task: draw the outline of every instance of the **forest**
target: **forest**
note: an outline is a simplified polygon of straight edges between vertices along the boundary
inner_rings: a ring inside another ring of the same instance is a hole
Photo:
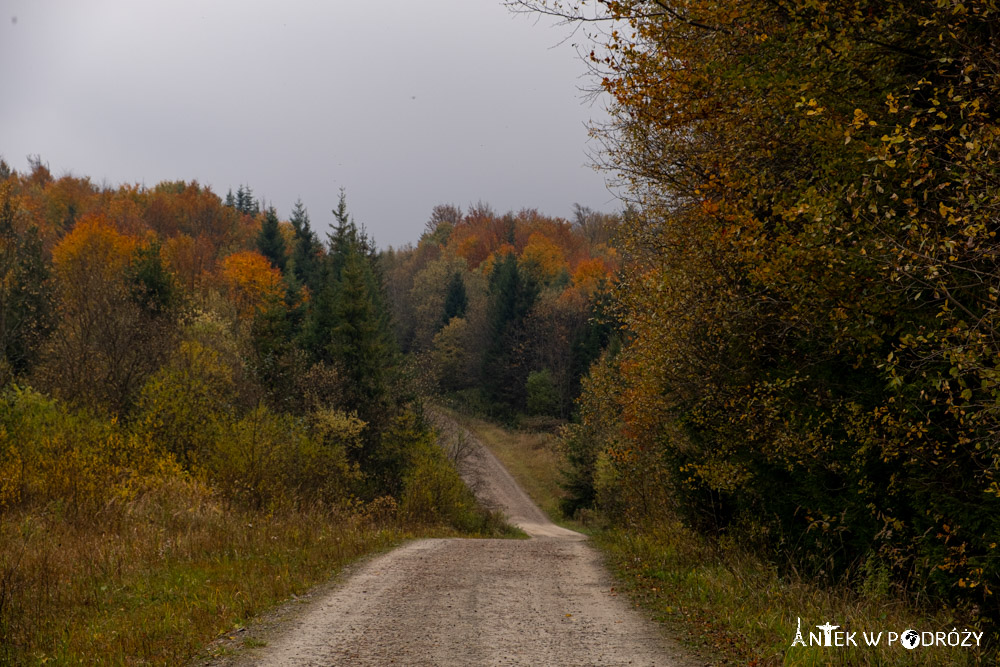
[[[564,516],[621,536],[631,560],[649,559],[647,584],[665,576],[664,533],[684,529],[712,554],[751,553],[776,577],[844,590],[888,607],[897,602],[947,610],[948,618],[983,630],[994,653],[1000,641],[1000,305],[998,218],[1000,214],[1000,44],[995,1],[601,0],[595,4],[610,29],[592,18],[593,2],[510,1],[511,5],[584,25],[595,82],[610,100],[611,122],[594,129],[605,150],[601,158],[625,197],[620,215],[576,207],[570,221],[529,210],[498,214],[486,204],[436,206],[415,246],[382,250],[350,214],[343,191],[328,238],[320,238],[301,202],[283,219],[243,185],[223,197],[194,182],[100,188],[84,177],[54,177],[37,157],[25,174],[0,165],[0,624],[12,663],[56,638],[65,651],[107,631],[93,624],[69,637],[48,614],[75,594],[92,611],[108,604],[97,590],[128,575],[131,554],[108,551],[100,536],[149,533],[148,558],[167,558],[211,526],[248,543],[218,542],[223,560],[244,553],[259,531],[233,532],[256,522],[297,551],[329,539],[329,526],[351,526],[359,551],[423,530],[496,535],[501,522],[477,508],[435,439],[421,408],[428,397],[518,428],[559,432]],[[216,601],[242,619],[261,607]],[[60,544],[77,556],[69,565],[41,543]],[[26,618],[50,618],[29,629]]]
[[[384,262],[395,330],[401,350],[412,358],[426,395],[446,395],[464,409],[507,421],[520,414],[537,427],[556,427],[572,415],[583,376],[615,335],[615,328],[602,312],[611,280],[622,262],[613,240],[622,220],[620,215],[601,213],[576,205],[572,221],[546,217],[531,209],[500,215],[481,202],[464,213],[455,205],[436,206],[417,245],[385,253]]]

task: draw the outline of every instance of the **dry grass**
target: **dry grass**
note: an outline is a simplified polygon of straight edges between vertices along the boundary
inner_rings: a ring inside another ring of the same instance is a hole
[[[842,587],[823,587],[793,578],[779,576],[776,570],[736,547],[720,550],[677,523],[643,531],[606,531],[596,538],[614,570],[637,602],[693,645],[717,654],[720,662],[732,664],[777,665],[954,665],[981,664],[985,658],[978,649],[923,647],[910,651],[897,644],[875,648],[863,645],[862,632],[892,631],[898,633],[910,628],[920,631],[946,631],[970,627],[948,610],[925,610],[886,594],[864,597]],[[817,625],[830,622],[857,633],[858,648],[791,647],[800,616],[804,636]]]
[[[183,664],[211,639],[242,624],[261,611],[333,575],[342,566],[361,555],[388,548],[405,537],[402,531],[363,514],[320,510],[252,514],[223,507],[195,483],[171,480],[123,506],[110,506],[96,516],[67,520],[55,508],[43,513],[9,513],[0,517],[0,664]]]

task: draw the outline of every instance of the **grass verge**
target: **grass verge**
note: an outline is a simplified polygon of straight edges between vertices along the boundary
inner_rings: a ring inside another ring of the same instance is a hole
[[[775,569],[736,547],[723,550],[677,523],[640,530],[605,530],[596,534],[596,543],[607,555],[609,565],[635,601],[689,645],[717,654],[720,664],[769,665],[956,665],[979,664],[985,659],[981,651],[968,648],[924,647],[908,650],[898,642],[888,645],[888,632],[902,633],[908,629],[930,632],[962,631],[969,626],[947,609],[923,609],[891,596],[861,596],[844,587],[826,587],[779,575]],[[816,626],[829,622],[840,626],[840,631],[855,632],[856,647],[791,646],[801,617],[804,641],[810,642],[809,632],[820,634]],[[865,633],[884,633],[878,647],[865,645]]]

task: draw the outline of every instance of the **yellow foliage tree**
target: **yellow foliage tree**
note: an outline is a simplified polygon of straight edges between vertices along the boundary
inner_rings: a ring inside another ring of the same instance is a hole
[[[536,232],[531,234],[525,247],[520,256],[520,263],[523,269],[539,283],[545,285],[551,282],[566,265],[562,249],[548,237],[540,233]]]
[[[572,279],[574,286],[585,291],[588,294],[593,294],[600,286],[605,281],[609,278],[609,271],[604,261],[599,258],[588,258],[580,262],[573,273]]]
[[[281,297],[282,291],[282,281],[280,272],[260,253],[253,251],[242,251],[230,255],[222,260],[222,277],[230,299],[241,318],[251,318],[265,309],[268,304]]]

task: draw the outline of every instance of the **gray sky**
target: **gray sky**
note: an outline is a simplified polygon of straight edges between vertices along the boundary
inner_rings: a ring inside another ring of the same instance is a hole
[[[618,208],[603,176],[589,167],[587,121],[603,118],[602,106],[585,101],[579,89],[593,84],[569,40],[567,28],[509,13],[499,0],[346,1],[154,0],[0,0],[0,153],[15,169],[26,170],[28,154],[39,154],[57,176],[69,172],[113,185],[137,182],[152,186],[163,180],[197,180],[221,195],[245,182],[287,217],[296,198],[301,197],[316,228],[327,228],[340,186],[347,189],[349,209],[383,247],[416,241],[434,204],[452,203],[465,207],[482,199],[500,212],[528,207],[549,215],[569,217],[574,201],[606,212]]]

